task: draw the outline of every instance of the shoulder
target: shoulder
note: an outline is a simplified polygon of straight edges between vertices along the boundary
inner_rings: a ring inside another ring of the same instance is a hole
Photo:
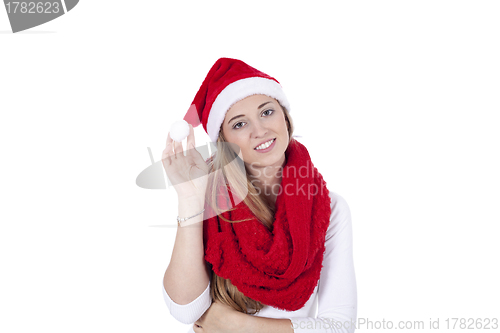
[[[348,204],[344,197],[337,193],[333,191],[329,191],[329,195],[331,199],[331,209],[332,217],[334,217],[340,215],[344,215],[350,213],[350,209]]]
[[[350,208],[347,202],[344,197],[337,193],[333,191],[329,191],[329,195],[331,199],[331,207],[330,224],[328,229],[328,233],[330,233],[337,229],[346,228],[344,227],[350,226],[351,222],[351,213]]]

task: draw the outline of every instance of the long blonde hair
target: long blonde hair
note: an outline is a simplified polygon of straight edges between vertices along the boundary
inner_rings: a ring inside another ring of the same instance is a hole
[[[217,186],[214,184],[229,184],[231,190],[240,198],[244,197],[243,201],[259,221],[270,230],[272,230],[275,212],[275,208],[269,206],[251,181],[247,168],[244,168],[245,172],[242,172],[243,168],[237,166],[230,162],[238,158],[236,152],[231,149],[223,135],[220,129],[217,141],[217,152],[206,161],[209,167],[210,181],[207,190],[207,198],[212,208],[217,214],[220,219],[230,223],[239,223],[247,220],[232,221],[225,218],[221,215],[221,211],[217,205]],[[210,293],[213,301],[218,301],[231,307],[240,312],[248,314],[254,314],[260,311],[264,306],[261,302],[253,300],[242,293],[233,285],[229,279],[225,279],[217,275],[212,271],[212,275]],[[279,104],[283,111],[288,130],[289,142],[291,141],[294,129],[293,122],[287,109]]]

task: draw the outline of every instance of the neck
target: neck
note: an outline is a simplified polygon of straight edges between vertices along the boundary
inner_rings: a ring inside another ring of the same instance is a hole
[[[270,204],[274,205],[278,194],[280,193],[280,183],[281,185],[283,167],[286,165],[286,159],[284,153],[282,157],[277,163],[271,165],[262,167],[254,165],[250,166],[248,170],[252,183],[256,188],[260,190],[261,196],[267,200]]]

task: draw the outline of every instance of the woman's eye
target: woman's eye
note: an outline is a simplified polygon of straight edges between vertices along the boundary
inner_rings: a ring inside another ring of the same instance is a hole
[[[237,125],[240,124],[242,124],[242,122],[240,122],[236,123],[233,127],[233,129],[237,129],[241,127]]]
[[[271,112],[267,115],[271,115],[273,112],[274,111],[270,109],[265,111],[262,113]]]

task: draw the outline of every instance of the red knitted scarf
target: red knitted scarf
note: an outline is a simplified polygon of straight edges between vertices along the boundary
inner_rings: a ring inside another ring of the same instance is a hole
[[[312,294],[319,280],[325,248],[325,238],[331,213],[329,192],[322,176],[312,163],[308,152],[304,145],[292,138],[285,154],[287,163],[282,170],[281,188],[276,201],[276,211],[272,231],[261,224],[242,200],[233,210],[221,214],[231,222],[249,218],[253,220],[236,223],[228,223],[213,214],[203,222],[204,231],[205,260],[212,264],[213,271],[219,276],[229,280],[246,296],[252,299],[281,310],[294,311],[303,307]],[[228,188],[231,199],[233,195]]]

